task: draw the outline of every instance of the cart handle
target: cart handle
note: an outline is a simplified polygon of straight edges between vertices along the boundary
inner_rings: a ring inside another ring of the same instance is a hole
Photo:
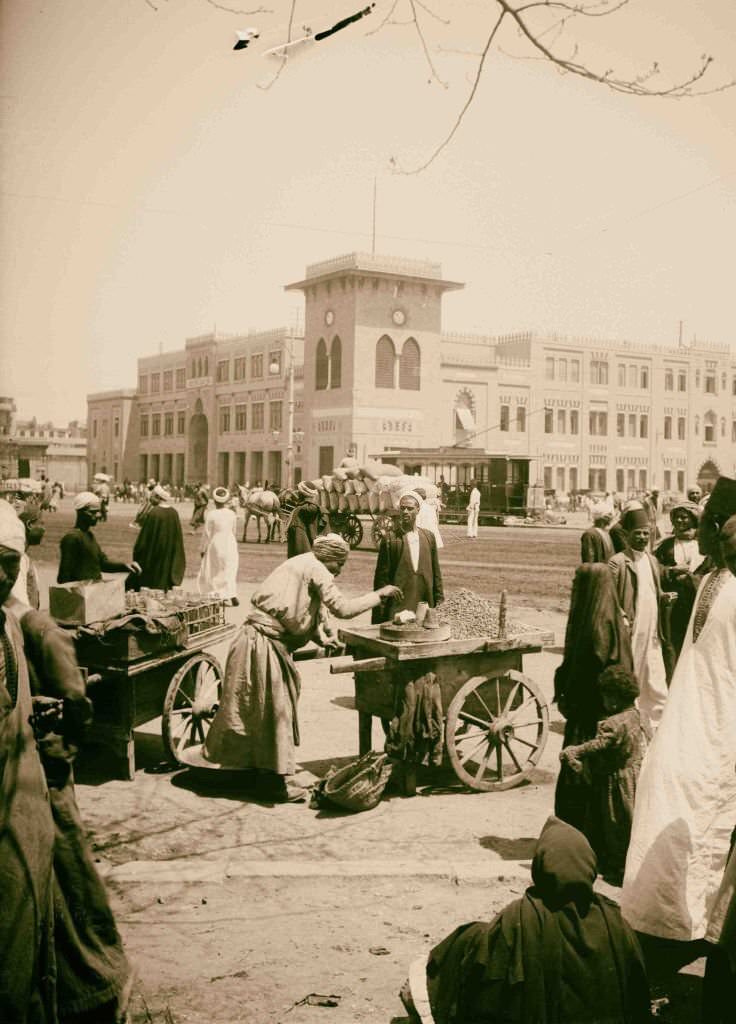
[[[330,666],[330,674],[341,674],[351,672],[377,672],[385,670],[387,665],[387,660],[384,656],[359,660],[354,660],[351,658],[339,659],[333,660]]]

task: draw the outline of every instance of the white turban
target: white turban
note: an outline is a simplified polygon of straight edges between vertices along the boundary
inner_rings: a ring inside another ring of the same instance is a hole
[[[76,512],[87,508],[98,510],[101,508],[101,502],[99,496],[90,491],[83,491],[76,495],[74,499],[73,507]]]
[[[320,562],[329,561],[336,561],[342,564],[347,559],[350,549],[349,544],[340,536],[334,533],[330,533],[316,538],[313,545],[313,552]]]
[[[158,496],[162,501],[166,501],[170,499],[170,495],[168,491],[158,483],[152,488],[152,494]]]
[[[0,500],[0,546],[8,548],[22,555],[26,548],[26,537],[24,525],[18,516],[11,504],[4,500]]]
[[[424,504],[424,499],[417,491],[412,488],[407,488],[402,490],[399,496],[399,502],[406,497],[410,497],[416,501],[419,509],[421,509]]]

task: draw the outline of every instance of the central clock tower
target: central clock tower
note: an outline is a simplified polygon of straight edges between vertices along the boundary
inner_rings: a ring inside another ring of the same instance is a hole
[[[305,279],[286,286],[287,290],[300,290],[305,295],[304,424],[304,476],[308,479],[331,470],[349,452],[361,461],[390,447],[432,447],[440,442],[440,421],[438,404],[441,400],[440,348],[441,334],[441,303],[444,292],[463,288],[461,283],[444,280],[438,263],[355,253],[308,266]]]

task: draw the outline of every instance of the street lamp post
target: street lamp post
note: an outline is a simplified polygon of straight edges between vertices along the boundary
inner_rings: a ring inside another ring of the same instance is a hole
[[[286,488],[290,490],[293,486],[294,472],[294,366],[293,337],[290,337],[284,351],[288,357],[287,380],[287,435],[286,458]],[[273,374],[279,373],[280,367],[275,360],[269,367],[269,372]]]

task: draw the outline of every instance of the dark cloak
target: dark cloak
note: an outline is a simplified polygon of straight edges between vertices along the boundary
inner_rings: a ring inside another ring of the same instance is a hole
[[[597,681],[605,667],[617,664],[630,671],[634,671],[629,632],[619,605],[611,572],[605,563],[586,563],[578,566],[573,584],[565,641],[563,661],[556,671],[554,699],[566,720],[563,746],[580,743],[595,737],[598,721],[605,716]],[[577,775],[566,765],[561,765],[555,796],[555,814],[570,824],[581,829],[587,820],[589,785],[583,776]]]
[[[181,584],[184,575],[186,563],[181,523],[178,513],[174,508],[166,506],[156,506],[151,509],[143,523],[133,551],[133,560],[139,563],[142,568],[141,574],[129,576],[128,584],[133,590],[138,590],[142,587],[167,591]]]
[[[643,958],[633,932],[624,921],[616,904],[592,890],[597,871],[595,856],[586,839],[576,830],[551,816],[542,830],[532,866],[533,885],[490,923],[476,922],[461,926],[430,953],[427,965],[427,986],[435,1024],[638,1024],[650,1020],[650,1003]]]
[[[311,551],[315,540],[325,527],[325,521],[320,508],[312,502],[306,502],[296,507],[292,513],[287,528],[287,558]]]

